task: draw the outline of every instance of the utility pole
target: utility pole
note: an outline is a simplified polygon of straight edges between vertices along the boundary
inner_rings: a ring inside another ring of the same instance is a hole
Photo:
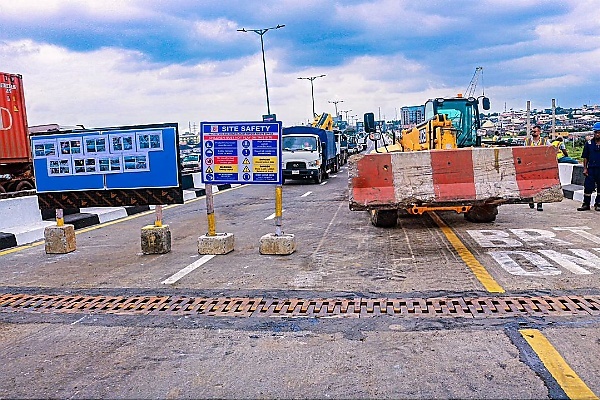
[[[552,99],[552,129],[551,131],[552,139],[553,141],[556,137],[556,100],[554,99]]]
[[[285,27],[285,25],[276,25],[278,26],[268,28],[256,29],[247,29],[243,28],[236,31],[243,32],[254,32],[260,36],[262,56],[264,73],[264,78],[266,95],[267,111],[267,115],[271,115],[269,99],[268,87],[267,78],[266,65],[264,47],[263,35],[267,33],[270,30],[275,29],[279,29]]]
[[[336,101],[328,101],[328,103],[333,103],[335,106],[335,116],[338,117],[338,111],[337,104],[343,102],[343,100],[338,100]]]
[[[348,113],[352,111],[351,109],[349,110],[342,110],[339,112],[344,113],[345,113],[345,119],[348,123]]]
[[[314,94],[314,90],[313,81],[318,78],[324,77],[327,75],[323,74],[322,75],[307,77],[298,77],[297,79],[303,80],[301,79],[309,80],[311,84],[311,89],[312,107],[313,117],[317,114],[315,113]]]
[[[530,106],[531,102],[528,100],[526,104],[526,119],[527,123],[526,127],[527,131],[527,135],[529,138],[531,129],[530,112]]]

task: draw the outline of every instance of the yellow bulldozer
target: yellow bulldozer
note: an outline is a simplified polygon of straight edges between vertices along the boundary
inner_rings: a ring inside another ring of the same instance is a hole
[[[383,227],[396,226],[399,211],[415,214],[438,210],[451,210],[465,214],[466,219],[473,222],[493,222],[496,218],[499,205],[508,203],[557,202],[563,199],[555,153],[552,147],[481,147],[482,134],[479,109],[480,101],[484,111],[489,109],[489,99],[485,97],[476,98],[459,96],[454,97],[434,98],[425,103],[425,121],[410,129],[404,129],[399,137],[393,136],[392,143],[386,144],[375,124],[373,112],[365,114],[365,130],[375,143],[375,150],[368,154],[355,155],[349,159],[349,205],[351,210],[369,210],[372,225]]]

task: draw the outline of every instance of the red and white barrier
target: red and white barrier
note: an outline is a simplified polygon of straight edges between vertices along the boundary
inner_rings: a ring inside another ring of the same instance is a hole
[[[503,147],[501,148],[470,148],[447,150],[371,154],[352,157],[349,162],[350,209],[355,210],[390,207],[408,207],[415,204],[456,204],[497,200],[515,203],[528,201],[532,198],[545,202],[561,201],[562,195],[555,152],[551,147]]]

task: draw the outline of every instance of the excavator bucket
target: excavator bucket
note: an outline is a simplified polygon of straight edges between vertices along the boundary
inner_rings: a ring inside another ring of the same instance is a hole
[[[408,209],[415,206],[441,207],[455,205],[470,205],[541,202],[545,203],[562,201],[563,195],[560,183],[555,149],[551,147],[531,147],[468,148],[411,152],[400,152],[359,155],[352,156],[348,161],[349,175],[349,205],[351,210],[379,210]]]

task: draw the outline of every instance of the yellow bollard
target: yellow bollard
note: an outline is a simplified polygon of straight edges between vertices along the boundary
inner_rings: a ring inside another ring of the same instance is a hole
[[[154,226],[157,227],[161,227],[163,226],[162,221],[162,205],[156,205],[155,208],[155,212],[156,218]]]
[[[276,229],[275,236],[282,236],[282,185],[276,185],[275,210],[275,215]]]
[[[64,226],[64,222],[63,209],[56,209],[56,222],[58,227],[60,227]]]

